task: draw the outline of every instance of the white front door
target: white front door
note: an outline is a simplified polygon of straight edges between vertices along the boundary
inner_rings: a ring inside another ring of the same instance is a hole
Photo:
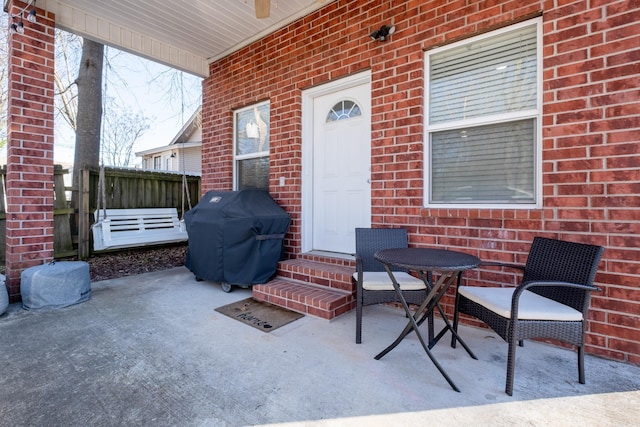
[[[313,98],[313,134],[312,165],[313,169],[312,202],[312,216],[313,250],[347,253],[355,253],[354,228],[359,227],[369,227],[371,219],[371,194],[370,181],[371,147],[370,84],[367,83],[325,94]]]

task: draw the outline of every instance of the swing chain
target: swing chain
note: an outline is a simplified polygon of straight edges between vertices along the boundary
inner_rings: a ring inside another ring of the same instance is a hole
[[[106,220],[107,216],[106,207],[106,200],[105,179],[104,164],[102,164],[99,171],[98,192],[97,209],[99,216],[100,214],[101,204],[102,206],[103,214],[102,218],[98,217],[97,222],[102,220]]]
[[[192,206],[189,191],[186,173],[183,172],[182,181],[183,185],[182,200],[182,219],[184,219],[185,209],[185,193],[188,204],[189,210],[191,210]]]

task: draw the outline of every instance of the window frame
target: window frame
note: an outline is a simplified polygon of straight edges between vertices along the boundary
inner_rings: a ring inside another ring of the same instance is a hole
[[[239,170],[239,162],[246,160],[266,158],[270,166],[270,140],[271,128],[270,124],[271,120],[267,124],[268,129],[267,133],[269,141],[267,150],[252,152],[254,153],[242,154],[238,154],[238,131],[237,133],[238,119],[239,115],[251,110],[262,107],[266,105],[269,111],[269,117],[271,112],[270,105],[270,100],[267,100],[252,104],[233,111],[233,190],[238,190],[240,177]],[[267,190],[268,192],[271,172],[269,171],[268,175]]]
[[[424,194],[423,206],[427,208],[455,208],[492,209],[542,209],[542,140],[543,76],[543,30],[541,17],[512,25],[480,35],[429,50],[424,53],[425,84],[424,89],[424,180],[423,184]],[[429,121],[430,95],[430,59],[432,55],[473,43],[495,36],[518,30],[532,25],[536,25],[536,54],[537,58],[536,67],[536,108],[507,113],[502,113],[430,125]],[[483,201],[476,203],[431,202],[432,197],[431,178],[432,168],[431,135],[436,132],[469,128],[501,123],[513,122],[526,119],[534,119],[534,151],[533,155],[534,185],[534,203],[494,203]]]

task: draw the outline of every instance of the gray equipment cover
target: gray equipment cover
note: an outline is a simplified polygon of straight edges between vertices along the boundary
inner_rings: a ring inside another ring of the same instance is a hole
[[[80,261],[70,261],[66,262],[53,262],[25,269],[21,274],[21,295],[23,307],[28,310],[46,310],[62,308],[89,300],[91,296],[90,273],[88,263]]]

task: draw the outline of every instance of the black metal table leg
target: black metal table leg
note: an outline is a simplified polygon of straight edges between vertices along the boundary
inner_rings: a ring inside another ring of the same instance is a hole
[[[456,391],[460,391],[434,356],[430,350],[442,337],[449,329],[452,333],[452,340],[460,340],[468,354],[476,360],[475,356],[453,328],[439,302],[457,278],[459,284],[464,270],[477,267],[480,263],[480,259],[472,255],[450,250],[423,248],[398,248],[396,249],[387,249],[376,252],[373,257],[382,263],[389,277],[407,315],[409,321],[395,341],[376,356],[376,360],[380,359],[397,346],[411,331],[415,332],[423,348],[432,362],[449,384]],[[399,285],[392,272],[390,266],[418,272],[428,290],[427,296],[416,312],[412,313]],[[435,336],[433,317],[436,307],[445,322],[444,328]],[[428,331],[428,341],[425,341],[418,328],[425,320],[429,320]],[[441,273],[436,283],[430,283],[425,273],[436,271]]]
[[[423,272],[420,273],[428,288],[429,292],[425,300],[415,313],[411,313],[409,306],[402,294],[400,286],[393,275],[390,269],[385,265],[386,270],[389,275],[395,289],[409,319],[408,323],[404,329],[394,342],[374,357],[378,361],[393,349],[413,330],[416,334],[422,346],[430,359],[454,391],[461,392],[442,367],[430,350],[445,332],[449,329],[453,331],[449,322],[446,321],[447,326],[440,332],[439,337],[435,338],[429,337],[429,342],[425,342],[419,330],[419,326],[432,315],[436,306],[440,311],[442,316],[446,320],[446,317],[438,302],[444,295],[455,279],[455,273],[441,275],[435,285],[431,286],[426,282]],[[463,345],[474,359],[475,357],[464,343]],[[433,333],[433,324],[431,321],[430,326],[430,332]]]

